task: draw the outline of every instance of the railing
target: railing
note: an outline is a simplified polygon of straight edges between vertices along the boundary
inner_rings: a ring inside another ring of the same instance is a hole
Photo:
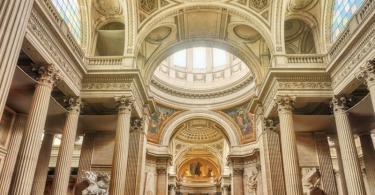
[[[120,56],[111,56],[105,57],[101,56],[99,57],[86,57],[85,60],[87,66],[118,66],[125,65],[125,61],[126,57]]]
[[[300,64],[298,63],[307,64],[323,64],[325,61],[325,57],[324,55],[310,54],[289,54],[291,55],[287,55],[287,59],[288,63],[293,64]]]

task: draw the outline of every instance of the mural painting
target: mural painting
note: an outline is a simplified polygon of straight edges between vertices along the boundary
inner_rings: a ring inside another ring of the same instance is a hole
[[[247,111],[247,104],[243,104],[245,105],[242,105],[227,109],[223,110],[224,113],[232,120],[237,124],[241,133],[243,140],[241,141],[246,142],[255,140],[255,121],[254,114],[250,112]]]
[[[150,115],[150,118],[148,132],[148,137],[150,141],[152,141],[157,142],[160,134],[163,127],[170,118],[176,114],[177,114],[178,111],[175,109],[171,108],[161,105],[157,104],[156,107],[156,111]]]

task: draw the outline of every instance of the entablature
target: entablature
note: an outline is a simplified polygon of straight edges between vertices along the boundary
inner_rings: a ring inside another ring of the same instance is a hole
[[[273,111],[275,111],[275,103],[274,99],[278,96],[292,96],[296,97],[300,101],[318,101],[324,99],[331,98],[333,94],[332,90],[331,81],[329,76],[324,69],[301,69],[281,68],[272,68],[269,72],[264,83],[263,83],[258,94],[259,99],[264,107],[264,116],[267,117],[272,114]]]

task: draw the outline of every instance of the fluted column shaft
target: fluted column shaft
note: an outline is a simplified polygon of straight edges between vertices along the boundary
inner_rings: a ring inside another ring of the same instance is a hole
[[[141,119],[135,119],[132,123],[130,135],[129,148],[129,152],[127,166],[127,170],[125,186],[125,190],[126,194],[143,195],[143,185],[144,173],[146,158],[146,148],[147,140],[146,135],[147,129],[145,129],[147,125],[144,125],[145,121]]]
[[[129,138],[130,122],[133,100],[127,97],[118,97],[117,101],[119,105],[118,119],[117,120],[115,142],[113,160],[112,165],[112,169],[110,185],[109,192],[110,195],[124,195],[125,191],[125,184],[127,168],[127,163],[129,142]]]
[[[86,171],[90,171],[91,169],[91,163],[93,151],[94,141],[94,135],[90,133],[91,134],[87,134],[87,132],[84,136],[81,149],[79,164],[77,178],[77,184],[81,184],[80,183],[85,180],[82,177],[84,176],[84,172]]]
[[[36,88],[33,97],[27,121],[25,130],[21,144],[15,172],[14,173],[14,177],[12,183],[12,188],[10,191],[10,195],[26,195],[30,194],[31,190],[39,153],[42,141],[41,136],[45,125],[51,93],[55,81],[59,79],[56,69],[51,65],[40,67],[39,72],[41,75],[36,85]]]
[[[343,163],[343,167],[347,188],[348,194],[363,195],[367,194],[366,193],[363,178],[361,172],[358,156],[357,152],[348,117],[345,111],[346,107],[346,99],[343,97],[334,97],[332,101],[334,112],[335,122],[336,120],[337,133],[341,154]]]
[[[321,185],[326,195],[336,195],[338,194],[337,189],[333,166],[330,153],[330,149],[328,143],[328,139],[325,133],[318,133],[314,135],[316,144],[316,147],[318,155],[319,168],[321,175]]]
[[[360,134],[360,139],[362,148],[364,164],[365,164],[366,174],[367,179],[370,192],[372,193],[370,194],[375,194],[375,151],[373,142],[370,133]]]
[[[284,172],[286,189],[288,195],[302,195],[303,193],[301,174],[300,169],[297,150],[297,146],[295,133],[293,121],[293,116],[292,109],[293,99],[289,97],[278,97],[277,101],[278,107],[278,114],[280,122],[280,135],[282,152]]]
[[[67,107],[68,112],[62,134],[62,137],[58,155],[54,178],[52,186],[52,195],[66,195],[68,190],[71,166],[77,129],[80,111],[80,98],[70,98],[68,102],[69,102],[68,109]]]
[[[339,185],[341,187],[342,195],[348,195],[347,189],[344,172],[343,168],[343,164],[342,160],[341,153],[339,146],[338,140],[336,135],[332,136],[332,138],[334,145],[334,146],[336,153],[336,158],[338,166],[338,173],[340,178]]]
[[[260,151],[261,156],[262,154],[264,160],[261,164],[264,176],[267,179],[263,180],[267,183],[262,184],[267,188],[263,188],[267,193],[269,195],[286,195],[285,183],[283,169],[281,149],[280,142],[279,133],[277,132],[272,120],[267,120],[267,118],[264,122],[264,127],[261,140],[262,145]]]
[[[16,64],[18,59],[22,44],[26,32],[27,24],[29,19],[33,4],[34,0],[2,0],[0,3],[0,118],[2,116],[10,89],[12,79],[16,68]]]
[[[17,157],[19,149],[26,123],[27,117],[26,115],[18,114],[17,115],[13,128],[12,133],[9,144],[7,154],[5,158],[4,164],[0,176],[0,192],[3,192],[4,194],[8,194],[9,189],[11,182],[14,169],[17,159]]]
[[[50,133],[45,133],[43,139],[42,144],[39,155],[38,160],[36,171],[34,177],[31,195],[40,195],[44,194],[47,178],[48,174],[49,164],[51,153],[53,143],[54,135]]]

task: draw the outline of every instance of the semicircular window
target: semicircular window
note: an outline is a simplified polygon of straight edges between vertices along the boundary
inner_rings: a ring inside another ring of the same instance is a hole
[[[67,25],[70,31],[73,36],[77,41],[79,44],[81,41],[81,17],[77,0],[52,0],[52,2],[54,6],[57,10],[59,14]]]
[[[364,0],[335,0],[333,8],[332,27],[331,26],[332,40],[334,41],[338,38],[341,33],[346,27],[349,22],[364,2]]]

